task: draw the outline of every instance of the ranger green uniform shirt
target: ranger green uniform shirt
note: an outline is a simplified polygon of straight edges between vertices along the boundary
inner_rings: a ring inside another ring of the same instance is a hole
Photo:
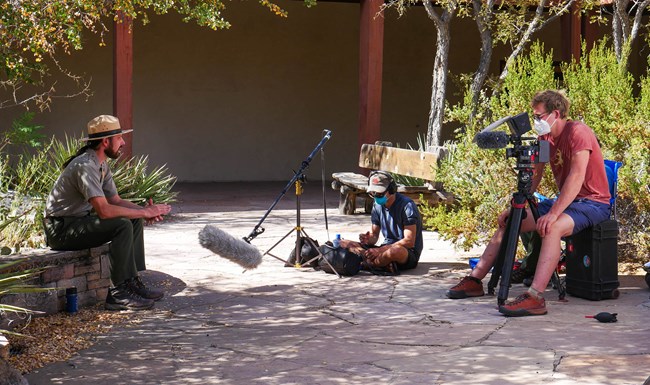
[[[82,216],[88,215],[92,209],[89,198],[104,196],[108,198],[117,195],[117,190],[110,170],[106,162],[100,163],[94,150],[88,149],[84,153],[73,159],[60,175],[47,199],[46,206],[46,215],[49,217]]]

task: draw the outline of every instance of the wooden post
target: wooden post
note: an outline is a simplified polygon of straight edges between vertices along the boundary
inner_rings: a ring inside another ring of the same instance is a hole
[[[384,22],[383,15],[377,16],[383,1],[379,0],[360,0],[361,9],[360,22],[359,77],[359,125],[358,132],[359,148],[366,143],[374,144],[380,137],[382,82]]]
[[[583,38],[586,43],[586,49],[588,53],[593,47],[595,42],[596,43],[598,27],[596,23],[590,23],[590,17],[596,12],[592,10],[587,12],[582,18],[582,28],[581,30]]]
[[[114,23],[114,51],[113,74],[113,113],[120,121],[121,128],[125,130],[133,128],[132,116],[133,110],[132,96],[133,80],[133,45],[132,20],[119,13],[118,18]],[[123,135],[126,144],[122,150],[122,158],[125,159],[131,158],[133,153],[132,142],[132,138],[133,132]]]
[[[572,5],[568,13],[561,16],[562,49],[562,61],[569,62],[572,60],[580,61],[581,51],[582,25],[579,5]]]
[[[580,7],[575,4],[572,5],[570,10],[571,20],[571,28],[570,32],[571,38],[571,57],[577,62],[579,62],[581,54],[582,36],[582,27],[581,22]]]

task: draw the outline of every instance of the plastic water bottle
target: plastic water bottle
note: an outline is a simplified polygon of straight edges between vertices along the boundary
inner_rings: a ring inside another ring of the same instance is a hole
[[[78,309],[78,305],[77,288],[75,287],[71,287],[66,289],[66,312],[70,314],[73,314],[77,313]]]
[[[335,238],[333,240],[332,245],[333,243],[333,248],[338,249],[340,246],[341,235],[340,234],[336,234]]]

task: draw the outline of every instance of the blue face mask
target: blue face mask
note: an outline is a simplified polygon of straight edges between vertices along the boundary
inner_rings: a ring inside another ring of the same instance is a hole
[[[382,197],[374,197],[374,202],[379,205],[382,206],[384,206],[386,203],[388,199],[389,198],[385,195]]]

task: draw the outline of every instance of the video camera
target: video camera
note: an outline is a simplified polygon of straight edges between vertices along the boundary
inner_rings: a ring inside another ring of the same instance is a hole
[[[501,119],[491,124],[483,130],[475,135],[474,140],[478,147],[484,149],[497,149],[504,148],[511,144],[514,146],[506,148],[506,157],[511,157],[515,158],[517,163],[516,169],[532,168],[535,163],[547,163],[550,159],[550,146],[548,141],[544,140],[539,140],[534,137],[524,137],[522,136],[531,130],[530,119],[528,113],[523,112],[513,117],[509,116]],[[511,136],[502,131],[492,131],[504,123],[507,123],[511,133]],[[532,144],[524,145],[524,141],[534,141]]]

